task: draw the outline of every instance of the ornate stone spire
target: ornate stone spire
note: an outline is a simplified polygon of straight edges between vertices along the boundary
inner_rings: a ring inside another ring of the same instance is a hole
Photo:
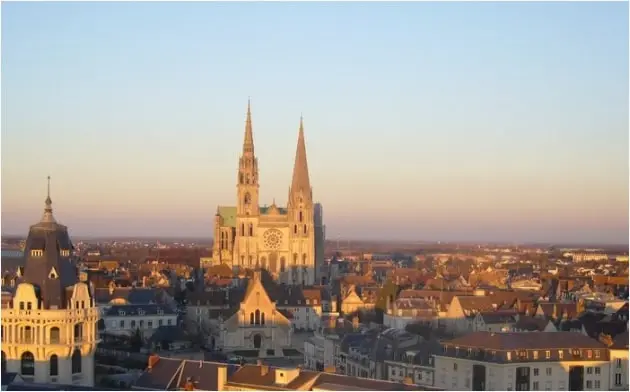
[[[248,97],[248,102],[247,111],[245,133],[243,147],[243,156],[250,155],[254,155],[254,147],[252,126],[251,111],[251,101]]]
[[[47,178],[47,197],[45,201],[45,206],[44,213],[41,220],[42,223],[56,223],[55,219],[53,215],[52,205],[52,201],[50,195],[50,182],[51,178],[49,175]]]
[[[311,193],[311,189],[308,168],[306,150],[304,135],[303,118],[301,115],[300,122],[298,140],[294,165],[291,192],[295,194],[302,191],[305,197],[310,198]]]

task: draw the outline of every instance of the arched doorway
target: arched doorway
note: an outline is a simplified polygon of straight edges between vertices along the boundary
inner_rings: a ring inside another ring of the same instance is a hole
[[[71,362],[72,374],[74,374],[81,373],[82,369],[82,359],[80,351],[76,348],[73,353],[71,358]]]
[[[35,363],[34,356],[31,352],[27,351],[22,354],[21,359],[21,375],[24,376],[34,376],[35,370]]]
[[[254,334],[254,346],[256,349],[260,349],[262,344],[262,337],[260,334],[256,334],[255,336]]]

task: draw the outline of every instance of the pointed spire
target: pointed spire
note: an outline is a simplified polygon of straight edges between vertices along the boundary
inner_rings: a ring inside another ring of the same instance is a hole
[[[300,119],[300,123],[297,147],[296,151],[291,189],[293,193],[302,191],[307,198],[310,198],[311,190],[308,168],[304,133],[303,118],[301,115]]]
[[[243,147],[243,155],[247,155],[249,154],[254,155],[254,150],[253,133],[252,129],[251,108],[251,101],[249,97],[248,99],[247,114],[246,119],[246,123],[244,140]]]
[[[50,182],[51,178],[49,175],[47,178],[47,197],[45,201],[45,206],[44,213],[42,217],[41,222],[52,223],[56,222],[53,215],[52,206],[52,201],[50,195]]]

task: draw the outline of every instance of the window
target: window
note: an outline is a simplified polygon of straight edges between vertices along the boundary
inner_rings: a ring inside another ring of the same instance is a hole
[[[616,365],[616,368],[621,368],[622,366],[622,360],[621,358],[617,358],[615,361]]]
[[[588,359],[592,359],[593,354],[592,350],[587,350],[587,357]]]
[[[81,362],[82,360],[80,351],[77,349],[75,349],[72,355],[71,364],[72,370],[72,374],[74,374],[81,373],[82,369]]]
[[[167,321],[167,325],[172,325],[172,319],[168,319]]]
[[[600,355],[600,350],[595,350],[594,352],[596,360],[597,359],[599,359],[601,354]]]
[[[507,360],[510,361],[511,359],[511,352],[507,352]]]
[[[599,367],[595,367],[594,370],[596,375],[600,375],[601,373],[601,368]]]
[[[593,384],[592,380],[587,380],[586,383],[586,387],[587,389],[591,389],[593,388]]]
[[[50,330],[49,336],[50,344],[59,344],[60,342],[60,331],[58,327],[52,327]]]
[[[552,369],[551,367],[547,367],[546,370],[546,374],[547,376],[551,376],[552,374]]]
[[[26,326],[23,330],[23,342],[26,343],[32,343],[33,334],[32,333],[32,329],[30,326]]]
[[[545,353],[545,357],[546,359],[550,359],[551,355],[551,351],[547,350]]]
[[[558,353],[559,359],[563,359],[563,354],[564,354],[563,350],[559,350]]]
[[[20,310],[24,310],[25,308],[25,304],[24,302],[20,302],[19,304],[19,308]]]
[[[539,370],[538,368],[534,368],[533,370],[533,374],[535,377],[539,375]]]
[[[250,314],[250,325],[254,325],[254,314],[252,311]]]
[[[594,380],[594,388],[596,389],[600,389],[600,380]]]
[[[591,367],[587,367],[587,374],[593,374],[593,368]]]
[[[57,376],[59,375],[58,366],[58,356],[54,354],[50,357],[49,364],[49,375],[52,376]]]
[[[148,324],[148,328],[151,329],[153,328],[153,321],[151,320],[149,320],[147,324]]]
[[[533,351],[533,359],[536,360],[538,359],[538,351]]]
[[[24,376],[34,376],[35,372],[35,364],[34,355],[30,352],[27,351],[22,354],[21,359],[21,375]]]
[[[539,383],[540,382],[537,381],[533,382],[533,390],[539,390]]]
[[[164,320],[160,319],[158,321],[158,326],[162,326],[163,325],[163,321]]]
[[[136,322],[135,320],[131,320],[130,324],[131,326],[131,328],[135,328],[136,326]]]
[[[32,310],[32,304],[31,302],[27,302],[26,304],[27,306],[27,310]]]
[[[616,373],[615,376],[615,385],[617,386],[621,386],[622,384],[622,374],[620,373]]]
[[[144,327],[144,320],[140,320],[139,323],[139,325],[141,328]]]
[[[457,363],[453,363],[453,370],[456,371],[458,370],[458,365]]]
[[[125,323],[124,320],[120,320],[119,322],[119,326],[120,328],[124,328]]]

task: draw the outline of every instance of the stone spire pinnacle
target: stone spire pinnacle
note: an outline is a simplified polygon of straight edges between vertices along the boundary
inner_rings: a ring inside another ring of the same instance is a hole
[[[247,113],[246,120],[245,133],[243,147],[243,155],[254,155],[254,150],[253,133],[252,129],[251,108],[251,101],[249,97],[248,100]]]
[[[301,115],[300,122],[298,140],[293,171],[293,175],[291,189],[292,194],[302,191],[307,198],[310,198],[311,190],[308,167],[304,134],[303,118]]]
[[[45,207],[43,216],[41,220],[41,222],[49,223],[53,223],[56,222],[53,215],[52,205],[52,201],[50,195],[50,182],[51,178],[49,175],[47,178],[47,197],[45,201]]]

